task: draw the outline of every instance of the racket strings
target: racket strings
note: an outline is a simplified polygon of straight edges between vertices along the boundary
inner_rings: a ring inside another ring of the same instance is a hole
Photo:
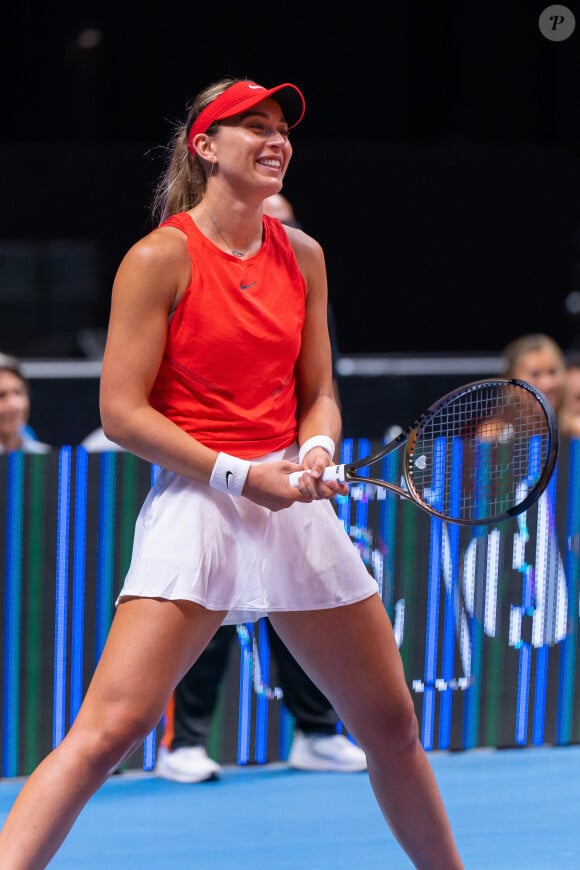
[[[420,424],[407,453],[407,481],[419,501],[438,512],[459,521],[471,521],[504,515],[521,504],[540,480],[550,451],[550,429],[544,408],[534,394],[518,384],[506,382],[476,387],[456,396],[439,407]]]

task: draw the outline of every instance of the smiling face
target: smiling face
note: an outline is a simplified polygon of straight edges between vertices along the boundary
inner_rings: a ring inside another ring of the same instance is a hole
[[[217,164],[218,172],[223,178],[233,182],[239,181],[263,184],[263,195],[267,196],[279,191],[292,155],[288,126],[278,102],[269,97],[251,109],[233,117],[219,122],[219,126],[215,135],[199,134],[192,139],[198,153],[205,159]]]
[[[7,450],[19,449],[21,442],[21,431],[28,420],[30,409],[29,395],[26,383],[13,372],[6,370],[0,370],[0,444]]]
[[[544,393],[556,411],[559,411],[563,401],[566,375],[565,367],[562,360],[549,346],[539,349],[532,350],[522,354],[515,364],[512,370],[512,377],[528,382]]]
[[[566,411],[580,420],[580,366],[575,365],[568,369],[566,381],[565,402]]]

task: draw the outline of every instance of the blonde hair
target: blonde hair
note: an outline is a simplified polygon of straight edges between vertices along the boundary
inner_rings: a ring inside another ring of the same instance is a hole
[[[188,149],[188,134],[196,118],[206,106],[233,84],[244,79],[232,77],[225,77],[201,90],[190,105],[184,122],[177,125],[166,149],[166,167],[155,188],[152,202],[151,211],[154,223],[159,224],[172,215],[192,208],[199,203],[205,194],[208,173],[207,164],[199,155],[193,155]],[[220,122],[214,122],[206,132],[210,135],[214,135]]]
[[[502,353],[504,365],[504,373],[506,377],[512,377],[515,370],[522,357],[533,351],[548,350],[552,351],[564,367],[564,355],[562,350],[555,340],[545,334],[537,333],[522,336],[509,343],[504,349]]]
[[[5,371],[9,372],[18,377],[26,388],[27,392],[30,393],[29,384],[21,365],[17,358],[11,355],[0,352],[0,372]]]

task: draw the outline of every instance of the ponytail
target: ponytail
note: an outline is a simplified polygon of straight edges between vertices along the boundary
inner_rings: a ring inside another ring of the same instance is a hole
[[[226,77],[208,87],[198,95],[189,109],[185,123],[178,125],[167,149],[167,160],[166,167],[155,188],[151,208],[154,225],[158,225],[174,214],[191,209],[201,201],[205,193],[207,182],[205,163],[198,155],[192,155],[187,148],[188,133],[194,120],[209,103],[230,86],[240,80],[233,77]],[[218,128],[215,124],[207,132],[213,132]]]

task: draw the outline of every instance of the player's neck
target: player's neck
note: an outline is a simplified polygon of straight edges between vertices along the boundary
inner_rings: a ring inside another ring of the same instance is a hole
[[[240,203],[228,205],[206,196],[194,211],[193,216],[199,229],[219,248],[241,259],[255,254],[262,244],[262,208],[249,207]]]

